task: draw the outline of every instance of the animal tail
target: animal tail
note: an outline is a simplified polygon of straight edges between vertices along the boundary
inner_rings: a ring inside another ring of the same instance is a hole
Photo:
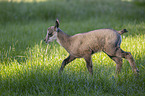
[[[116,31],[121,35],[124,33],[129,32],[125,29],[124,29],[120,31]]]

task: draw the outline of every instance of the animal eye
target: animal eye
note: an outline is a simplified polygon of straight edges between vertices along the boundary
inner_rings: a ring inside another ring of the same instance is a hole
[[[50,37],[54,35],[51,33],[48,34]]]

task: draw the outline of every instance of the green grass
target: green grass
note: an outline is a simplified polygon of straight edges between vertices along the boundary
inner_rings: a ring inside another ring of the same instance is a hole
[[[0,59],[0,95],[10,96],[13,95],[27,95],[54,96],[59,95],[66,96],[70,95],[74,96],[81,95],[90,96],[103,95],[125,95],[130,96],[132,95],[141,96],[145,95],[145,28],[145,7],[137,5],[132,2],[124,2],[120,0],[53,0],[48,0],[50,1],[36,3],[36,2],[27,3],[25,2],[16,3],[16,2],[0,2]],[[122,35],[122,42],[121,47],[123,50],[131,52],[140,71],[140,74],[138,78],[135,77],[129,65],[128,61],[124,60],[121,74],[117,77],[115,77],[115,70],[116,64],[105,54],[101,52],[97,53],[92,56],[93,60],[93,66],[94,74],[92,77],[87,70],[85,62],[83,59],[77,59],[66,66],[62,75],[58,75],[58,71],[64,58],[66,58],[68,55],[64,48],[63,48],[55,42],[47,45],[42,41],[45,37],[47,28],[55,24],[55,19],[58,17],[60,21],[60,27],[66,34],[72,35],[97,29],[104,28],[112,28],[116,30],[120,30],[126,28],[129,32]]]

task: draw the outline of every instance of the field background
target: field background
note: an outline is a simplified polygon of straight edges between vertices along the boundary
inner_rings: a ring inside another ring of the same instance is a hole
[[[38,96],[58,96],[56,95],[65,96],[82,96],[80,95],[89,96],[100,96],[109,95],[141,96],[145,96],[145,2],[142,0],[98,0],[0,0],[0,95],[3,96],[31,95]],[[43,41],[46,35],[47,28],[54,25],[57,17],[60,21],[60,27],[66,34],[72,35],[97,29],[104,28],[112,28],[116,30],[120,30],[126,28],[129,32],[122,35],[122,42],[121,47],[123,50],[131,52],[140,71],[140,75],[136,78],[133,73],[129,64],[125,59],[123,62],[123,66],[121,74],[117,77],[115,77],[115,72],[116,64],[105,54],[101,52],[97,53],[92,56],[93,61],[93,65],[94,75],[90,76],[83,59],[78,59],[72,62],[66,66],[62,75],[58,75],[58,71],[64,58],[68,57],[68,53],[61,46],[54,42],[48,45],[46,45]]]

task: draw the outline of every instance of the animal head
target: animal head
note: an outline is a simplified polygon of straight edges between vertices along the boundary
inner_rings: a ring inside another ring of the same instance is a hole
[[[59,25],[59,20],[57,18],[56,21],[55,26],[52,26],[47,29],[47,33],[45,39],[43,40],[47,43],[51,42],[57,39],[57,33]]]

